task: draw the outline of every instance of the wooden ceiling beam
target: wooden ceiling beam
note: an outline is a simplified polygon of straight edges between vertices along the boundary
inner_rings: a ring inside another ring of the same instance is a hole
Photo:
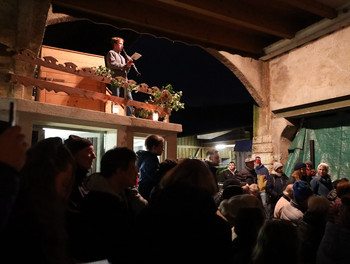
[[[148,0],[147,4],[156,7],[166,8],[169,10],[179,9],[177,12],[185,11],[205,17],[212,20],[219,20],[226,23],[269,34],[283,38],[290,38],[294,37],[295,32],[288,22],[283,20],[283,17],[266,15],[262,12],[260,8],[256,8],[247,1],[242,3],[236,1],[228,0],[217,1],[207,0]],[[146,1],[139,0],[136,2],[144,2]],[[267,4],[265,8],[269,8]]]
[[[278,2],[282,2],[294,7],[298,8],[317,15],[325,18],[332,19],[336,18],[338,14],[337,10],[324,4],[314,0],[275,0]]]
[[[73,1],[69,0],[52,0],[54,13],[57,7],[61,7],[69,13],[74,10],[87,14],[109,18],[111,21],[115,21],[113,25],[119,28],[119,23],[125,23],[131,25],[133,30],[137,28],[143,33],[163,32],[165,36],[169,35],[178,36],[181,42],[181,38],[192,40],[196,43],[207,43],[208,47],[209,45],[224,47],[231,50],[240,50],[244,52],[257,55],[261,55],[261,50],[267,43],[265,39],[255,37],[242,31],[236,32],[231,29],[220,27],[213,24],[197,20],[190,17],[168,11],[158,10],[157,7],[152,7],[146,4],[138,3],[131,1],[105,0],[95,1],[77,0]],[[93,21],[98,23],[99,21]]]

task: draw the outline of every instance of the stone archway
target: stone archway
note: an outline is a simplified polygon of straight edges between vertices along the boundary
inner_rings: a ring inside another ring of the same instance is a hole
[[[267,76],[268,71],[267,67],[267,63],[253,59],[249,58],[245,58],[238,55],[234,55],[223,51],[219,51],[212,49],[206,49],[211,55],[217,59],[233,72],[246,88],[259,107],[265,107],[268,105],[269,95],[268,89],[266,89],[264,80]]]
[[[265,62],[243,57],[225,52],[208,49],[208,52],[220,61],[236,75],[256,102],[256,106],[254,106],[253,141],[252,151],[253,155],[260,156],[267,167],[271,167],[274,161],[280,161],[279,149],[280,149],[279,141],[273,133],[271,127],[273,115],[270,109],[270,93],[269,70],[269,66],[268,62]],[[280,138],[281,132],[278,138]]]

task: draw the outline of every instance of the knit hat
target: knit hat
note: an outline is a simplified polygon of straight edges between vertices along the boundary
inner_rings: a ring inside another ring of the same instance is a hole
[[[301,169],[302,168],[306,168],[306,164],[302,162],[300,162],[296,164],[294,168],[295,171]]]
[[[294,200],[298,203],[300,203],[304,201],[309,197],[313,195],[313,193],[307,182],[303,181],[296,181],[293,185],[294,196]]]
[[[255,159],[255,163],[260,164],[261,164],[261,159],[258,155]]]
[[[274,171],[277,171],[278,168],[283,167],[283,164],[278,162],[274,162],[273,167]]]
[[[81,150],[92,145],[92,143],[90,140],[73,135],[70,135],[69,138],[64,141],[64,143],[71,152],[73,155],[80,151]]]

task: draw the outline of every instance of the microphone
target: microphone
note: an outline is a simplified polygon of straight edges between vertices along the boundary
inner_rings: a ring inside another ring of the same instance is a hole
[[[124,47],[122,50],[124,54],[128,60],[132,60],[133,59],[129,56],[128,55],[125,50]],[[135,63],[132,65],[137,74],[137,76],[141,75],[142,74],[138,71],[136,66]]]

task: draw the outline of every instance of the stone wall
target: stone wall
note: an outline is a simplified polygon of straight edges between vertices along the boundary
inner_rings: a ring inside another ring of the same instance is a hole
[[[243,83],[258,105],[258,109],[254,116],[253,155],[262,157],[262,161],[270,168],[274,161],[281,162],[285,164],[288,158],[288,148],[299,128],[299,124],[290,122],[288,117],[294,116],[292,112],[288,112],[282,118],[274,113],[288,109],[299,108],[298,117],[302,117],[311,112],[308,108],[310,104],[318,104],[317,110],[312,110],[314,115],[327,110],[338,110],[350,106],[347,99],[350,94],[350,26],[328,35],[266,62],[257,61],[249,58],[244,58],[224,52],[211,51],[210,53],[224,63]],[[330,99],[341,103],[337,105],[328,104]]]
[[[343,96],[350,95],[350,47],[349,43],[350,35],[350,27],[347,27],[294,50],[270,61],[271,107],[272,111],[285,108]]]
[[[2,0],[0,7],[0,27],[1,31],[0,36],[0,56],[1,60],[0,67],[0,96],[6,96],[27,99],[31,99],[32,95],[32,88],[30,87],[26,88],[21,85],[14,85],[9,82],[9,73],[14,73],[26,76],[34,76],[34,67],[24,62],[14,61],[11,57],[11,51],[15,51],[23,49],[29,49],[35,53],[38,53],[43,39],[48,11],[50,4],[50,0],[20,0],[16,1],[10,0]]]

